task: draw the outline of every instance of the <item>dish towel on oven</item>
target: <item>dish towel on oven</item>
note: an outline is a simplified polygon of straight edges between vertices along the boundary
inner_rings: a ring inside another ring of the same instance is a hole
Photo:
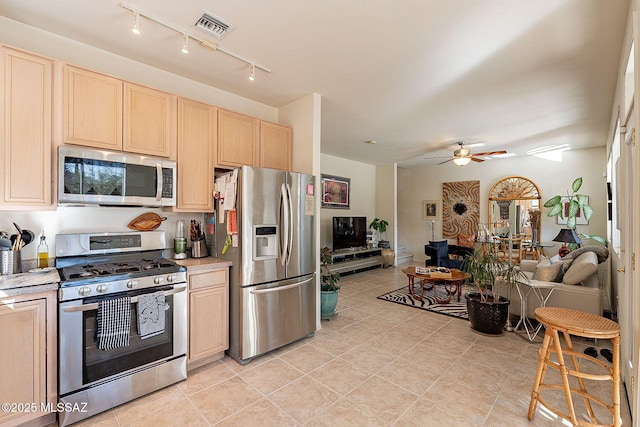
[[[137,310],[138,326],[138,332],[142,340],[163,333],[165,329],[165,297],[163,291],[138,296]]]
[[[129,343],[131,316],[131,297],[122,297],[99,301],[98,303],[97,324],[97,333],[96,335],[97,345],[100,350],[109,350],[128,345]]]

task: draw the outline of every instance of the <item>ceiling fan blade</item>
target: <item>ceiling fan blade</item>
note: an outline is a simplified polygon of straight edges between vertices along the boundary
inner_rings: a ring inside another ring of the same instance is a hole
[[[507,151],[505,150],[501,150],[499,151],[492,151],[486,152],[474,153],[471,155],[476,156],[489,156],[496,155],[507,154]]]
[[[449,158],[452,156],[436,156],[432,157],[424,157],[423,159],[429,160],[432,159],[436,159]]]
[[[450,158],[447,160],[436,164],[439,165],[440,165],[448,162],[453,160],[453,158]]]
[[[479,162],[483,162],[486,160],[478,158],[477,158],[473,156],[470,156],[470,158],[472,161]]]

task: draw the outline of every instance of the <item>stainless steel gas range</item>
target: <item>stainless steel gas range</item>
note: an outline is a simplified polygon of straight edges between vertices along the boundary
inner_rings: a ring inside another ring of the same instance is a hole
[[[59,401],[69,407],[82,407],[87,412],[63,412],[59,414],[59,425],[64,426],[88,417],[186,378],[187,314],[186,269],[165,257],[165,233],[160,231],[144,232],[61,234],[56,236],[56,266],[60,274],[58,351],[59,369],[58,382]]]

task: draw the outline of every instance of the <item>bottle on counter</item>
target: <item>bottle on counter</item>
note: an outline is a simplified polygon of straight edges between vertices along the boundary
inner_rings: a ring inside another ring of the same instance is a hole
[[[46,242],[46,238],[44,234],[44,229],[41,235],[39,244],[37,248],[38,264],[38,268],[45,268],[49,266],[49,253],[48,246]]]

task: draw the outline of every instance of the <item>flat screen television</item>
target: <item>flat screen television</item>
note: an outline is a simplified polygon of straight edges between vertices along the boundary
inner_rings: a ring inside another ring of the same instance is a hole
[[[333,250],[335,250],[350,248],[367,247],[367,224],[366,217],[333,217]]]

